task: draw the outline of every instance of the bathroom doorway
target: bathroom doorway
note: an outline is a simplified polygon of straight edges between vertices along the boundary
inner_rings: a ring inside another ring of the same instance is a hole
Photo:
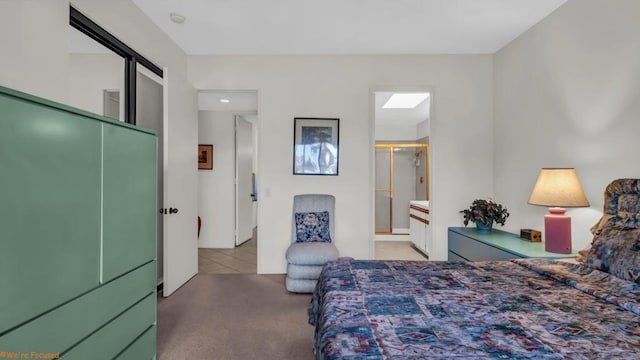
[[[375,163],[376,167],[375,176],[375,231],[376,235],[390,234],[395,235],[409,235],[409,207],[410,201],[428,201],[429,187],[428,175],[429,163],[429,145],[417,143],[377,143],[375,147]]]
[[[372,155],[372,170],[371,177],[373,181],[371,219],[373,224],[372,235],[371,258],[379,260],[427,260],[425,248],[419,240],[427,234],[430,218],[421,219],[420,227],[416,226],[415,206],[421,206],[420,214],[429,214],[429,195],[432,190],[430,180],[430,132],[432,89],[427,86],[407,86],[372,90],[372,124],[373,128]]]

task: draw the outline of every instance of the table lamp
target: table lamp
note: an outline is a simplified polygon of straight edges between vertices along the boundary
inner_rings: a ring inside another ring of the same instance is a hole
[[[549,214],[545,215],[545,229],[544,238],[546,251],[555,253],[568,254],[572,252],[571,229],[571,218],[565,214],[566,210],[565,207],[586,207],[590,206],[574,168],[542,168],[529,199],[528,203],[534,205],[549,206]]]

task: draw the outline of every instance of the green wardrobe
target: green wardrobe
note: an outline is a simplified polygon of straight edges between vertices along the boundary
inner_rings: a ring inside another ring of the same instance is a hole
[[[156,353],[156,136],[151,132],[103,117],[9,89],[0,87],[0,354],[36,358],[32,353],[70,359],[153,359]]]

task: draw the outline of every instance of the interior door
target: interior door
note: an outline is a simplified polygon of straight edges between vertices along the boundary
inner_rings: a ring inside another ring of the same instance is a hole
[[[197,203],[197,109],[196,92],[190,85],[173,83],[170,90],[168,85],[169,71],[164,68],[164,78],[160,78],[138,64],[136,99],[136,126],[147,128],[155,131],[158,136],[158,163],[157,244],[158,283],[163,282],[163,296],[168,296],[197,273],[197,217],[196,208],[188,205]],[[168,103],[168,91],[183,93],[181,100],[186,104],[193,103],[193,108],[171,109]]]
[[[163,208],[167,210],[163,220],[164,245],[163,252],[163,296],[167,297],[197,273],[198,269],[197,220],[198,185],[197,170],[197,141],[198,127],[197,92],[189,83],[176,78],[172,79],[168,69],[164,67],[164,102],[163,139],[164,147],[163,151],[164,163],[164,203]],[[168,104],[168,95],[169,91],[176,100],[172,104]]]
[[[236,224],[235,230],[236,237],[235,242],[236,247],[252,238],[253,228],[253,156],[252,127],[251,123],[239,116],[235,116],[236,156]]]
[[[392,225],[391,221],[392,213],[392,200],[393,196],[391,176],[392,160],[392,148],[387,146],[386,147],[376,146],[375,151],[375,234],[391,234],[392,230]]]

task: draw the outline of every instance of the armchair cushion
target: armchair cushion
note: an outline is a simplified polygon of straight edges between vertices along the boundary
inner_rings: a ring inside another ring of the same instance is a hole
[[[322,242],[298,242],[290,244],[286,252],[287,263],[301,265],[324,265],[326,262],[336,260],[339,255],[337,248],[332,243]]]
[[[293,279],[288,276],[285,280],[286,289],[291,292],[298,293],[312,293],[316,286],[318,280],[312,279]]]
[[[320,212],[296,212],[294,215],[296,231],[296,242],[331,242],[331,238],[329,230],[329,211],[322,211]]]
[[[306,279],[317,280],[319,277],[322,270],[324,266],[322,265],[298,265],[289,263],[287,266],[287,276],[291,279]]]

